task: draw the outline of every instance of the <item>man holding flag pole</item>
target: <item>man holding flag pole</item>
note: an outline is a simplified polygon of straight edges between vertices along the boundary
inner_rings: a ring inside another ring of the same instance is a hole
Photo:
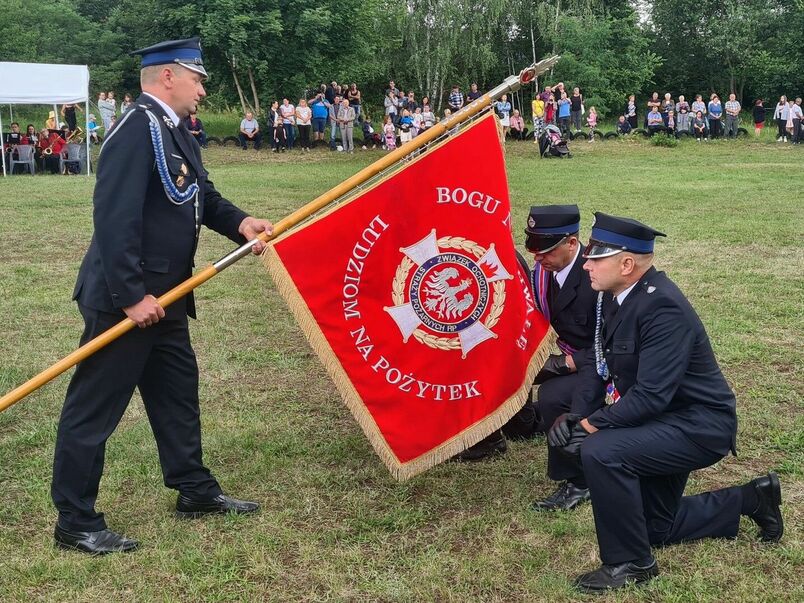
[[[74,295],[85,323],[82,344],[96,337],[126,317],[140,328],[115,342],[79,364],[68,389],[58,428],[52,482],[52,497],[60,514],[54,535],[57,546],[92,554],[134,550],[138,543],[109,529],[95,505],[104,464],[105,444],[119,422],[136,387],[140,392],[156,439],[165,485],[178,491],[177,515],[192,518],[211,513],[249,513],[258,509],[258,504],[227,497],[202,461],[197,365],[190,341],[187,316],[195,317],[192,293],[165,309],[156,298],[190,275],[202,224],[241,244],[271,230],[271,223],[250,217],[219,194],[203,169],[199,147],[182,122],[205,95],[203,82],[206,78],[198,38],[163,43],[135,52],[142,56],[141,80],[143,93],[103,142],[93,202],[95,232],[79,272]],[[263,243],[254,244],[254,253],[262,251]]]

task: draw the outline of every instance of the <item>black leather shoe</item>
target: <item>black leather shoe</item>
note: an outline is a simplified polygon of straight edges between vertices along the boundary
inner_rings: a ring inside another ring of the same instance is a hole
[[[102,555],[115,552],[129,552],[137,549],[139,545],[137,541],[127,538],[108,529],[97,531],[76,531],[68,530],[56,525],[54,536],[56,546],[60,548],[74,550],[94,555]]]
[[[176,506],[176,516],[182,518],[196,518],[210,514],[224,514],[228,513],[243,514],[256,512],[260,507],[259,503],[240,500],[221,494],[211,499],[201,500],[193,499],[179,493]]]
[[[507,450],[507,444],[506,439],[499,430],[454,457],[453,460],[461,462],[478,462],[488,458],[505,454]]]
[[[750,483],[755,489],[759,503],[756,510],[748,516],[759,525],[762,540],[768,542],[777,542],[781,539],[784,530],[782,514],[780,509],[781,501],[781,487],[777,473],[771,472],[767,475],[754,479]]]
[[[597,593],[613,589],[621,588],[629,584],[641,584],[659,575],[658,563],[654,560],[652,564],[645,567],[641,567],[631,562],[613,565],[603,565],[597,570],[583,574],[575,579],[574,586],[581,591]]]
[[[532,509],[536,511],[568,511],[573,509],[584,502],[590,500],[590,494],[588,488],[579,488],[570,482],[564,482],[553,494],[542,500],[533,503]]]

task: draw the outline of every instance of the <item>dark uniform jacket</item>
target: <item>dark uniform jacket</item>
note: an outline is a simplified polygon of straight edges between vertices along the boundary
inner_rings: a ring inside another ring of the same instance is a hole
[[[137,303],[147,294],[158,297],[191,276],[194,255],[197,245],[197,221],[241,244],[247,242],[238,232],[239,225],[247,215],[221,196],[215,188],[202,164],[199,146],[190,134],[175,126],[159,104],[147,95],[142,95],[108,135],[100,155],[93,201],[94,234],[79,271],[73,297],[83,306],[107,312],[123,314],[121,309]],[[193,198],[182,205],[174,204],[165,192],[157,170],[146,108],[155,115],[160,125],[166,160],[171,179],[183,192],[195,181],[199,186],[197,216]],[[166,318],[196,317],[192,293],[166,308]]]
[[[630,292],[615,315],[603,328],[603,348],[611,377],[621,397],[615,404],[605,406],[588,416],[589,423],[600,429],[634,427],[653,421],[675,426],[686,436],[704,448],[723,455],[735,450],[736,426],[736,400],[718,365],[703,325],[695,311],[679,289],[664,273],[651,268]],[[593,349],[587,363],[581,371],[581,385],[576,391],[576,398],[600,396],[604,382],[597,376]]]
[[[594,340],[594,335],[596,320],[596,305],[598,293],[592,289],[588,273],[582,268],[586,260],[583,258],[584,246],[580,244],[580,251],[565,281],[558,294],[554,299],[549,295],[547,297],[554,300],[550,305],[550,322],[553,328],[561,339],[577,351],[572,357],[579,370],[586,360],[586,350],[592,347]],[[557,287],[551,275],[550,282],[550,287]]]

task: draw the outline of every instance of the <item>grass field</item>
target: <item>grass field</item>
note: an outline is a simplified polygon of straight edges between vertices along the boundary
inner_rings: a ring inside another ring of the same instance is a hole
[[[257,259],[251,257],[198,290],[199,319],[191,328],[201,370],[205,460],[229,493],[263,502],[263,512],[251,518],[219,517],[186,523],[171,516],[176,494],[163,487],[154,443],[141,401],[135,398],[109,444],[98,509],[105,511],[111,527],[143,542],[135,554],[92,558],[53,549],[52,530],[56,516],[48,495],[55,429],[69,375],[65,375],[0,416],[0,601],[583,601],[570,587],[570,578],[599,564],[591,508],[587,505],[573,514],[543,515],[529,511],[529,504],[554,489],[545,476],[544,441],[512,444],[505,458],[477,465],[443,464],[400,486],[389,475],[350,416]],[[705,323],[718,358],[738,397],[739,454],[691,476],[689,493],[741,483],[772,468],[782,475],[786,535],[779,546],[761,545],[749,520],[736,540],[692,543],[656,551],[663,574],[649,585],[594,601],[803,601],[804,592],[804,210],[802,191],[804,148],[748,142],[682,143],[670,150],[635,140],[573,145],[574,160],[538,160],[530,143],[507,144],[510,190],[519,234],[531,203],[578,202],[584,213],[582,234],[588,235],[593,209],[636,217],[669,234],[657,247],[657,263],[686,291]],[[70,296],[77,268],[91,235],[91,178],[22,176],[0,181],[0,317],[0,391],[5,392],[72,350],[82,325]],[[279,156],[228,147],[207,150],[206,163],[219,190],[253,214],[278,219],[380,156],[379,152],[360,152],[350,157],[325,151]],[[224,255],[232,247],[224,238],[205,233],[196,259],[200,265]],[[325,247],[311,251],[311,262],[326,261]]]

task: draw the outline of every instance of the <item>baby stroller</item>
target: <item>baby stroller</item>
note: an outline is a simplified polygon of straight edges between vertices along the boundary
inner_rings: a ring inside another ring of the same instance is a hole
[[[551,124],[546,126],[539,138],[539,148],[541,157],[552,156],[562,158],[570,158],[572,157],[567,144],[567,140],[562,137],[560,129],[556,126]]]

